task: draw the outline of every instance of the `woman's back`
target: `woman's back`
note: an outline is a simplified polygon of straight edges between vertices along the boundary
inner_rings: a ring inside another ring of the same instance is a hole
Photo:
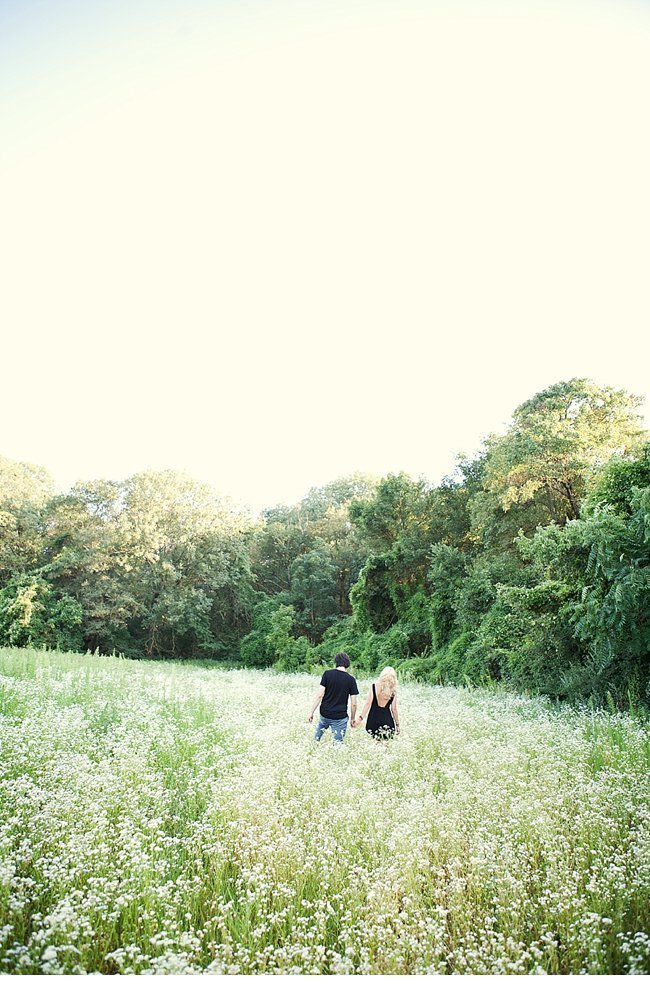
[[[372,687],[373,698],[366,722],[366,731],[375,737],[388,736],[392,736],[395,732],[395,722],[392,714],[391,707],[394,697],[394,693],[387,697],[383,690],[378,690],[373,682]]]

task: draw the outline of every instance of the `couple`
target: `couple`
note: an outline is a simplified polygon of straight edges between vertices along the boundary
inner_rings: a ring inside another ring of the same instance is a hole
[[[357,727],[367,715],[366,731],[376,739],[390,737],[400,733],[399,715],[396,696],[397,688],[396,674],[392,667],[386,667],[381,673],[376,683],[372,684],[360,716],[356,717],[357,697],[359,693],[356,681],[349,673],[350,659],[346,653],[340,652],[334,656],[334,669],[328,669],[323,675],[307,721],[312,724],[315,711],[320,704],[320,715],[315,734],[315,740],[319,741],[324,731],[331,727],[334,742],[342,742],[348,725],[348,698],[350,698],[350,721],[352,729]]]

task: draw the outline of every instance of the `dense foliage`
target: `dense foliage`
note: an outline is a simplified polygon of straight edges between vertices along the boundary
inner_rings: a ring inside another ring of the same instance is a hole
[[[298,505],[272,507],[253,520],[190,478],[170,472],[139,474],[123,482],[95,481],[56,496],[44,471],[0,458],[0,644],[112,651],[130,656],[201,658],[290,671],[315,668],[343,648],[362,671],[390,663],[417,680],[454,683],[498,681],[564,698],[613,697],[619,702],[650,702],[650,445],[639,423],[637,397],[577,378],[550,387],[519,406],[505,435],[488,437],[476,458],[460,458],[455,475],[436,486],[402,473],[380,479],[358,474],[312,490]]]

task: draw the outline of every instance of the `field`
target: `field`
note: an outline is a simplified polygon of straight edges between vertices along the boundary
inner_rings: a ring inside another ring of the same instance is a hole
[[[333,747],[328,734],[316,748],[306,718],[318,680],[312,677],[0,649],[0,973],[224,973],[228,974],[637,973],[650,972],[650,731],[642,721],[617,713],[578,711],[504,693],[404,685],[399,696],[404,735],[385,747],[371,741],[363,729],[349,732],[343,746]]]

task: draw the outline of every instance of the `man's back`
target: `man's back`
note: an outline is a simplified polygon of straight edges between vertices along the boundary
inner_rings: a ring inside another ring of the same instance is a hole
[[[321,716],[333,720],[338,720],[347,717],[348,711],[348,697],[358,695],[358,688],[355,678],[342,669],[335,668],[326,670],[322,677],[320,685],[326,689],[320,705]]]

